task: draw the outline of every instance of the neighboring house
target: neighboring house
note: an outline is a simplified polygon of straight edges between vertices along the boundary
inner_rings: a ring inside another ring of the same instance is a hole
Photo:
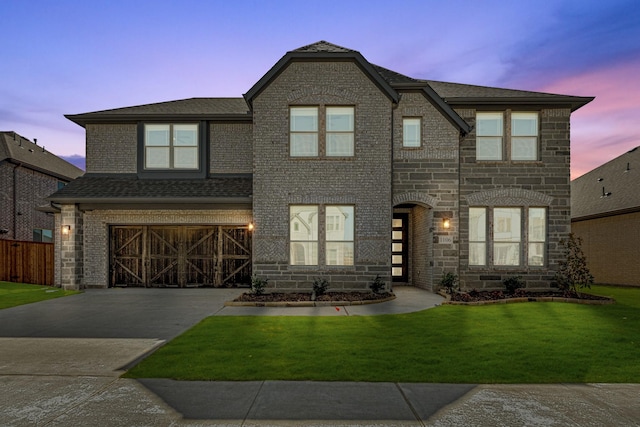
[[[62,206],[58,225],[68,232],[59,251],[57,282],[65,287],[151,286],[230,286],[248,282],[251,274],[269,280],[269,286],[280,290],[309,289],[315,277],[326,277],[332,289],[365,289],[377,275],[390,286],[392,282],[433,289],[444,272],[457,272],[464,287],[501,288],[503,278],[520,274],[530,287],[549,287],[562,252],[558,242],[570,232],[570,114],[594,98],[548,94],[414,79],[368,62],[359,52],[321,41],[287,53],[241,98],[196,98],[66,116],[87,130],[87,174],[49,198]]]
[[[587,260],[587,264],[597,283],[640,286],[640,263],[638,258],[640,254],[640,147],[636,147],[628,152],[604,164],[572,181],[572,232],[582,239],[582,248]]]
[[[53,192],[61,188],[69,182],[83,174],[83,171],[16,133],[4,131],[0,133],[0,185],[1,191],[0,228],[0,239],[47,242],[53,242],[54,217],[51,213],[47,213],[36,209],[44,205],[48,205],[46,198]]]

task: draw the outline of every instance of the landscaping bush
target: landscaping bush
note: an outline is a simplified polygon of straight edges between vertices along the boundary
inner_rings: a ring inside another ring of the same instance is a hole
[[[455,274],[451,272],[446,272],[448,273],[444,273],[439,283],[443,288],[445,288],[447,293],[451,294],[454,290],[458,281],[458,276]]]
[[[264,291],[268,283],[268,279],[262,279],[257,276],[254,275],[251,280],[251,289],[254,294],[259,296],[264,294]]]
[[[381,279],[379,275],[377,275],[374,280],[370,283],[369,287],[373,293],[380,293],[385,287],[385,282]]]
[[[573,233],[570,233],[568,240],[561,240],[560,243],[565,249],[565,260],[559,261],[559,270],[556,274],[555,278],[558,288],[576,293],[578,288],[590,288],[594,282],[594,278],[587,265],[586,257],[581,248],[582,242],[582,238],[576,238]]]
[[[525,284],[521,276],[513,276],[507,278],[503,280],[503,283],[506,289],[507,293],[511,294],[515,293],[517,289],[525,287]]]
[[[316,297],[323,295],[327,290],[329,287],[329,283],[326,279],[322,278],[315,278],[313,284],[313,293],[314,291]]]

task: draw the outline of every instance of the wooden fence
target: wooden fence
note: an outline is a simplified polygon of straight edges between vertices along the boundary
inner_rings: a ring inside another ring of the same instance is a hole
[[[4,281],[44,285],[53,286],[54,280],[54,243],[48,243],[32,242],[8,240],[0,240],[0,281]]]

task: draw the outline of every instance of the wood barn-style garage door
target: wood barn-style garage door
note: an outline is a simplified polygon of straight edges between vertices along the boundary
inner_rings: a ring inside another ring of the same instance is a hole
[[[180,225],[162,226],[110,226],[110,287],[126,287],[230,287],[249,284],[251,276],[251,233],[246,226],[192,226]]]

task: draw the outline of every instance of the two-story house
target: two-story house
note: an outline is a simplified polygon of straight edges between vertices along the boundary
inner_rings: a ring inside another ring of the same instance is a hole
[[[251,274],[269,280],[269,286],[280,290],[309,289],[317,276],[328,280],[332,289],[365,289],[377,275],[390,286],[393,282],[433,289],[445,271],[459,274],[463,287],[501,287],[501,278],[520,274],[530,287],[549,287],[561,255],[559,243],[570,231],[570,114],[593,99],[414,79],[368,62],[359,52],[322,41],[286,53],[242,98],[196,98],[66,116],[86,129],[88,173],[49,198],[62,206],[57,226],[63,235],[57,263],[57,282],[65,287],[148,286],[230,286],[248,282]]]
[[[54,216],[38,209],[47,204],[46,197],[72,180],[83,174],[82,170],[48,151],[43,147],[12,131],[1,131],[0,136],[0,239],[45,242],[53,242]]]

